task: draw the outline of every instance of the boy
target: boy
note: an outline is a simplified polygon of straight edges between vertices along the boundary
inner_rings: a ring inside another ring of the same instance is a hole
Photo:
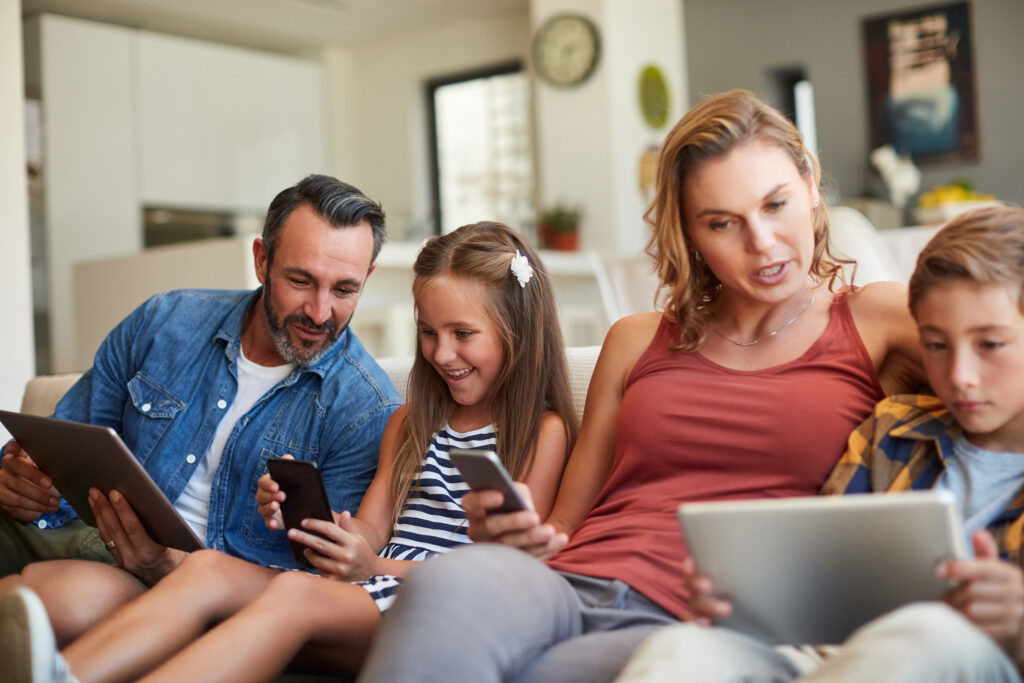
[[[915,681],[964,680],[1019,681],[1024,667],[1024,445],[1024,208],[992,207],[961,215],[936,235],[921,253],[910,283],[910,306],[919,328],[923,365],[936,396],[893,396],[880,402],[872,416],[850,436],[848,449],[821,490],[827,494],[945,488],[957,498],[972,558],[944,562],[937,570],[939,575],[958,584],[943,599],[948,606],[925,604],[907,606],[864,626],[824,661],[788,647],[775,649],[724,629],[703,629],[690,625],[664,630],[647,641],[624,671],[620,681],[793,680],[864,681]],[[729,614],[729,603],[711,597],[712,585],[708,577],[691,577],[695,610],[709,618]]]

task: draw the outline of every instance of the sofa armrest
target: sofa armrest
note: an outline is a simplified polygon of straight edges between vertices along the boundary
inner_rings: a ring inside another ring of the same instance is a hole
[[[21,412],[35,415],[46,416],[53,414],[55,408],[60,399],[80,377],[82,373],[68,373],[67,374],[40,376],[34,377],[26,384],[21,407]]]

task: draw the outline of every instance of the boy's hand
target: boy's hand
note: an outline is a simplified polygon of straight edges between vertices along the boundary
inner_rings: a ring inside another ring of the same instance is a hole
[[[951,590],[944,596],[944,600],[959,611],[1000,645],[1020,669],[1024,662],[1024,574],[1020,567],[999,559],[997,544],[989,532],[983,529],[971,536],[975,554],[973,559],[948,560],[939,566],[937,572],[940,578],[959,582],[958,586]]]
[[[684,587],[690,597],[688,602],[694,614],[682,616],[682,620],[691,621],[704,625],[712,625],[714,619],[726,617],[732,614],[732,607],[731,602],[713,597],[713,583],[710,577],[697,573],[695,563],[692,557],[687,557],[683,564],[683,575]]]

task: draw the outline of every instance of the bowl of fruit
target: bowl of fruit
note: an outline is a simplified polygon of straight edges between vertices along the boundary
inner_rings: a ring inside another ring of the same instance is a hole
[[[965,179],[960,179],[948,185],[937,185],[919,196],[918,203],[914,216],[917,223],[922,225],[937,224],[944,224],[960,213],[976,208],[1001,204],[994,195],[973,190],[970,181]]]

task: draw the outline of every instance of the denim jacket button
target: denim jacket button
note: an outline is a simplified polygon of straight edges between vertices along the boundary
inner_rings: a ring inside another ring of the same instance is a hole
[[[227,407],[227,403],[225,400],[221,399],[217,401],[217,407],[222,410],[226,408]]]
[[[149,412],[151,409],[151,404],[147,402],[148,403],[144,403],[141,407],[142,412]]]
[[[194,454],[190,453],[185,458],[187,463],[190,464],[194,464],[196,461],[196,457]]]

